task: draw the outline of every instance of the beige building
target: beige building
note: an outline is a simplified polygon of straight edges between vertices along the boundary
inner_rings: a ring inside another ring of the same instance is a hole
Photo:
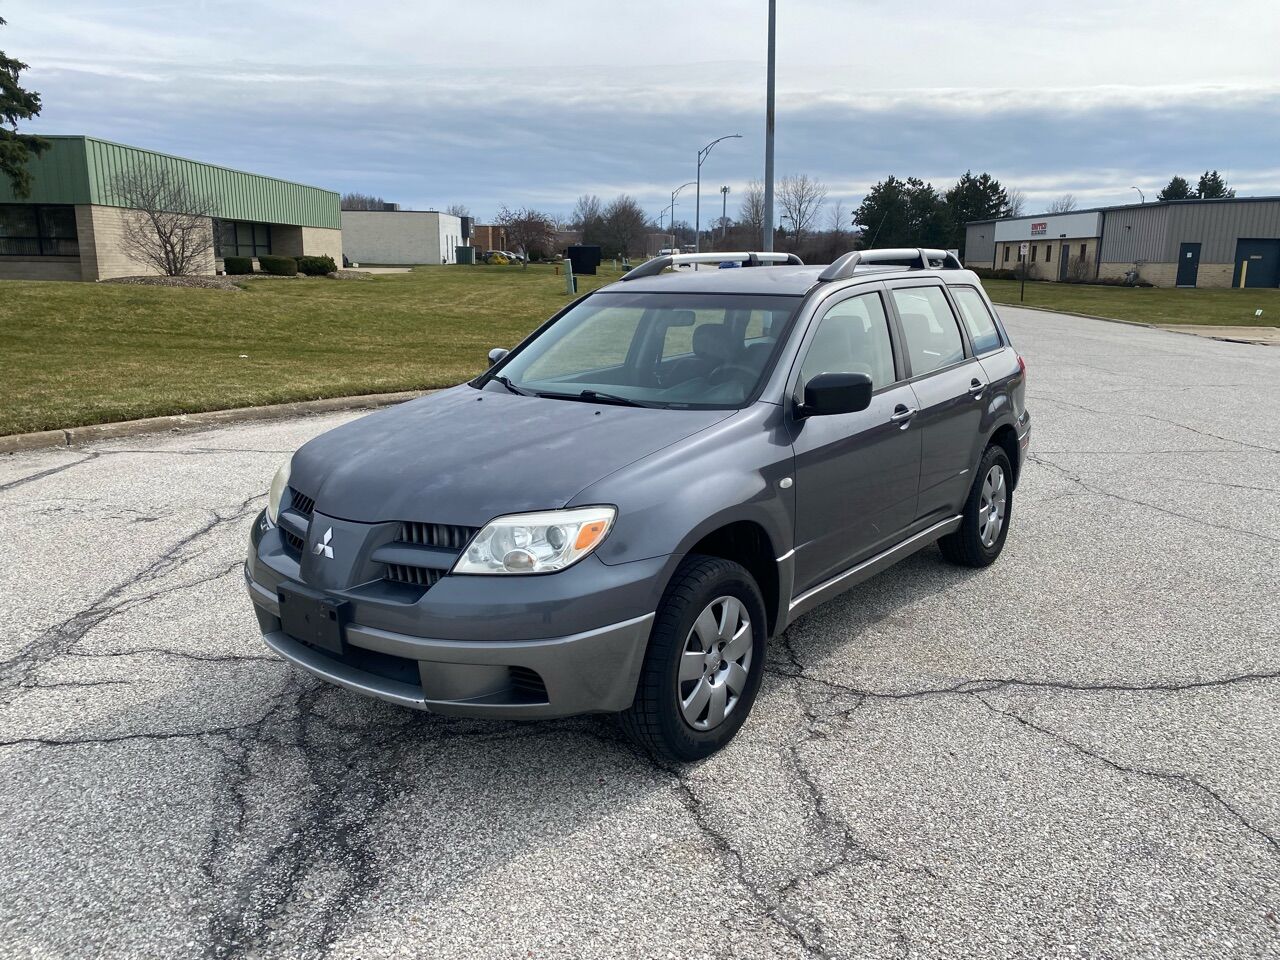
[[[120,200],[120,178],[136,169],[162,170],[197,194],[212,199],[215,215],[209,218],[203,272],[211,274],[222,268],[224,256],[331,255],[340,266],[343,252],[338,193],[85,137],[48,137],[51,148],[28,164],[33,181],[30,197],[17,198],[6,180],[0,180],[0,279],[94,280],[162,272],[155,266],[132,258],[123,239],[127,220],[140,214]]]

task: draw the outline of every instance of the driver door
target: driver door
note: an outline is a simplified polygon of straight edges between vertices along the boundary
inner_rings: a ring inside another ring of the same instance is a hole
[[[916,517],[922,438],[912,422],[917,404],[893,340],[882,288],[859,287],[857,293],[823,305],[817,319],[810,325],[793,388],[795,398],[803,397],[804,384],[819,373],[862,372],[872,377],[873,395],[869,408],[853,413],[792,419],[795,464],[795,593],[804,592],[898,541]]]

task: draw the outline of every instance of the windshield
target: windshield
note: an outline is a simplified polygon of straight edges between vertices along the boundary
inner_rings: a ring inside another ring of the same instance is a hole
[[[739,296],[708,294],[628,294],[600,293],[589,297],[523,345],[480,383],[500,380],[507,390],[568,399],[685,408],[739,408],[755,397],[791,322],[801,298],[774,296]]]

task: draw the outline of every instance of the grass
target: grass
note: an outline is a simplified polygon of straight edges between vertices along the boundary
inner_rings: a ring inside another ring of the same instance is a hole
[[[0,281],[0,435],[154,416],[319,398],[439,387],[459,383],[484,369],[489,348],[512,345],[571,299],[550,265],[528,266],[422,267],[408,273],[353,280],[318,278],[246,281],[242,292],[106,284]],[[598,277],[579,277],[580,293],[618,278],[607,265]]]
[[[1137,288],[1043,282],[1027,282],[1025,305],[1152,324],[1231,326],[1280,326],[1280,289],[1208,289]],[[995,302],[1019,306],[1019,285],[1017,281],[984,279],[983,284]],[[1264,311],[1262,317],[1254,316],[1257,309]]]

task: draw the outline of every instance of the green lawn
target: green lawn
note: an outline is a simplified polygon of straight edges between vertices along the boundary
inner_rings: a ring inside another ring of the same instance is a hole
[[[152,416],[328,397],[437,387],[455,384],[483,370],[488,348],[513,344],[571,299],[551,266],[422,267],[410,273],[356,280],[270,279],[246,281],[242,292],[106,284],[0,281],[0,435]],[[580,293],[618,278],[608,267],[600,277],[579,277]]]
[[[1043,282],[1027,282],[1024,305],[1154,324],[1196,324],[1220,326],[1280,326],[1280,289],[1207,289],[1134,288]],[[1019,283],[1007,280],[984,280],[983,284],[994,301],[1015,306],[1019,305]],[[1257,309],[1264,311],[1262,317],[1254,316]]]

